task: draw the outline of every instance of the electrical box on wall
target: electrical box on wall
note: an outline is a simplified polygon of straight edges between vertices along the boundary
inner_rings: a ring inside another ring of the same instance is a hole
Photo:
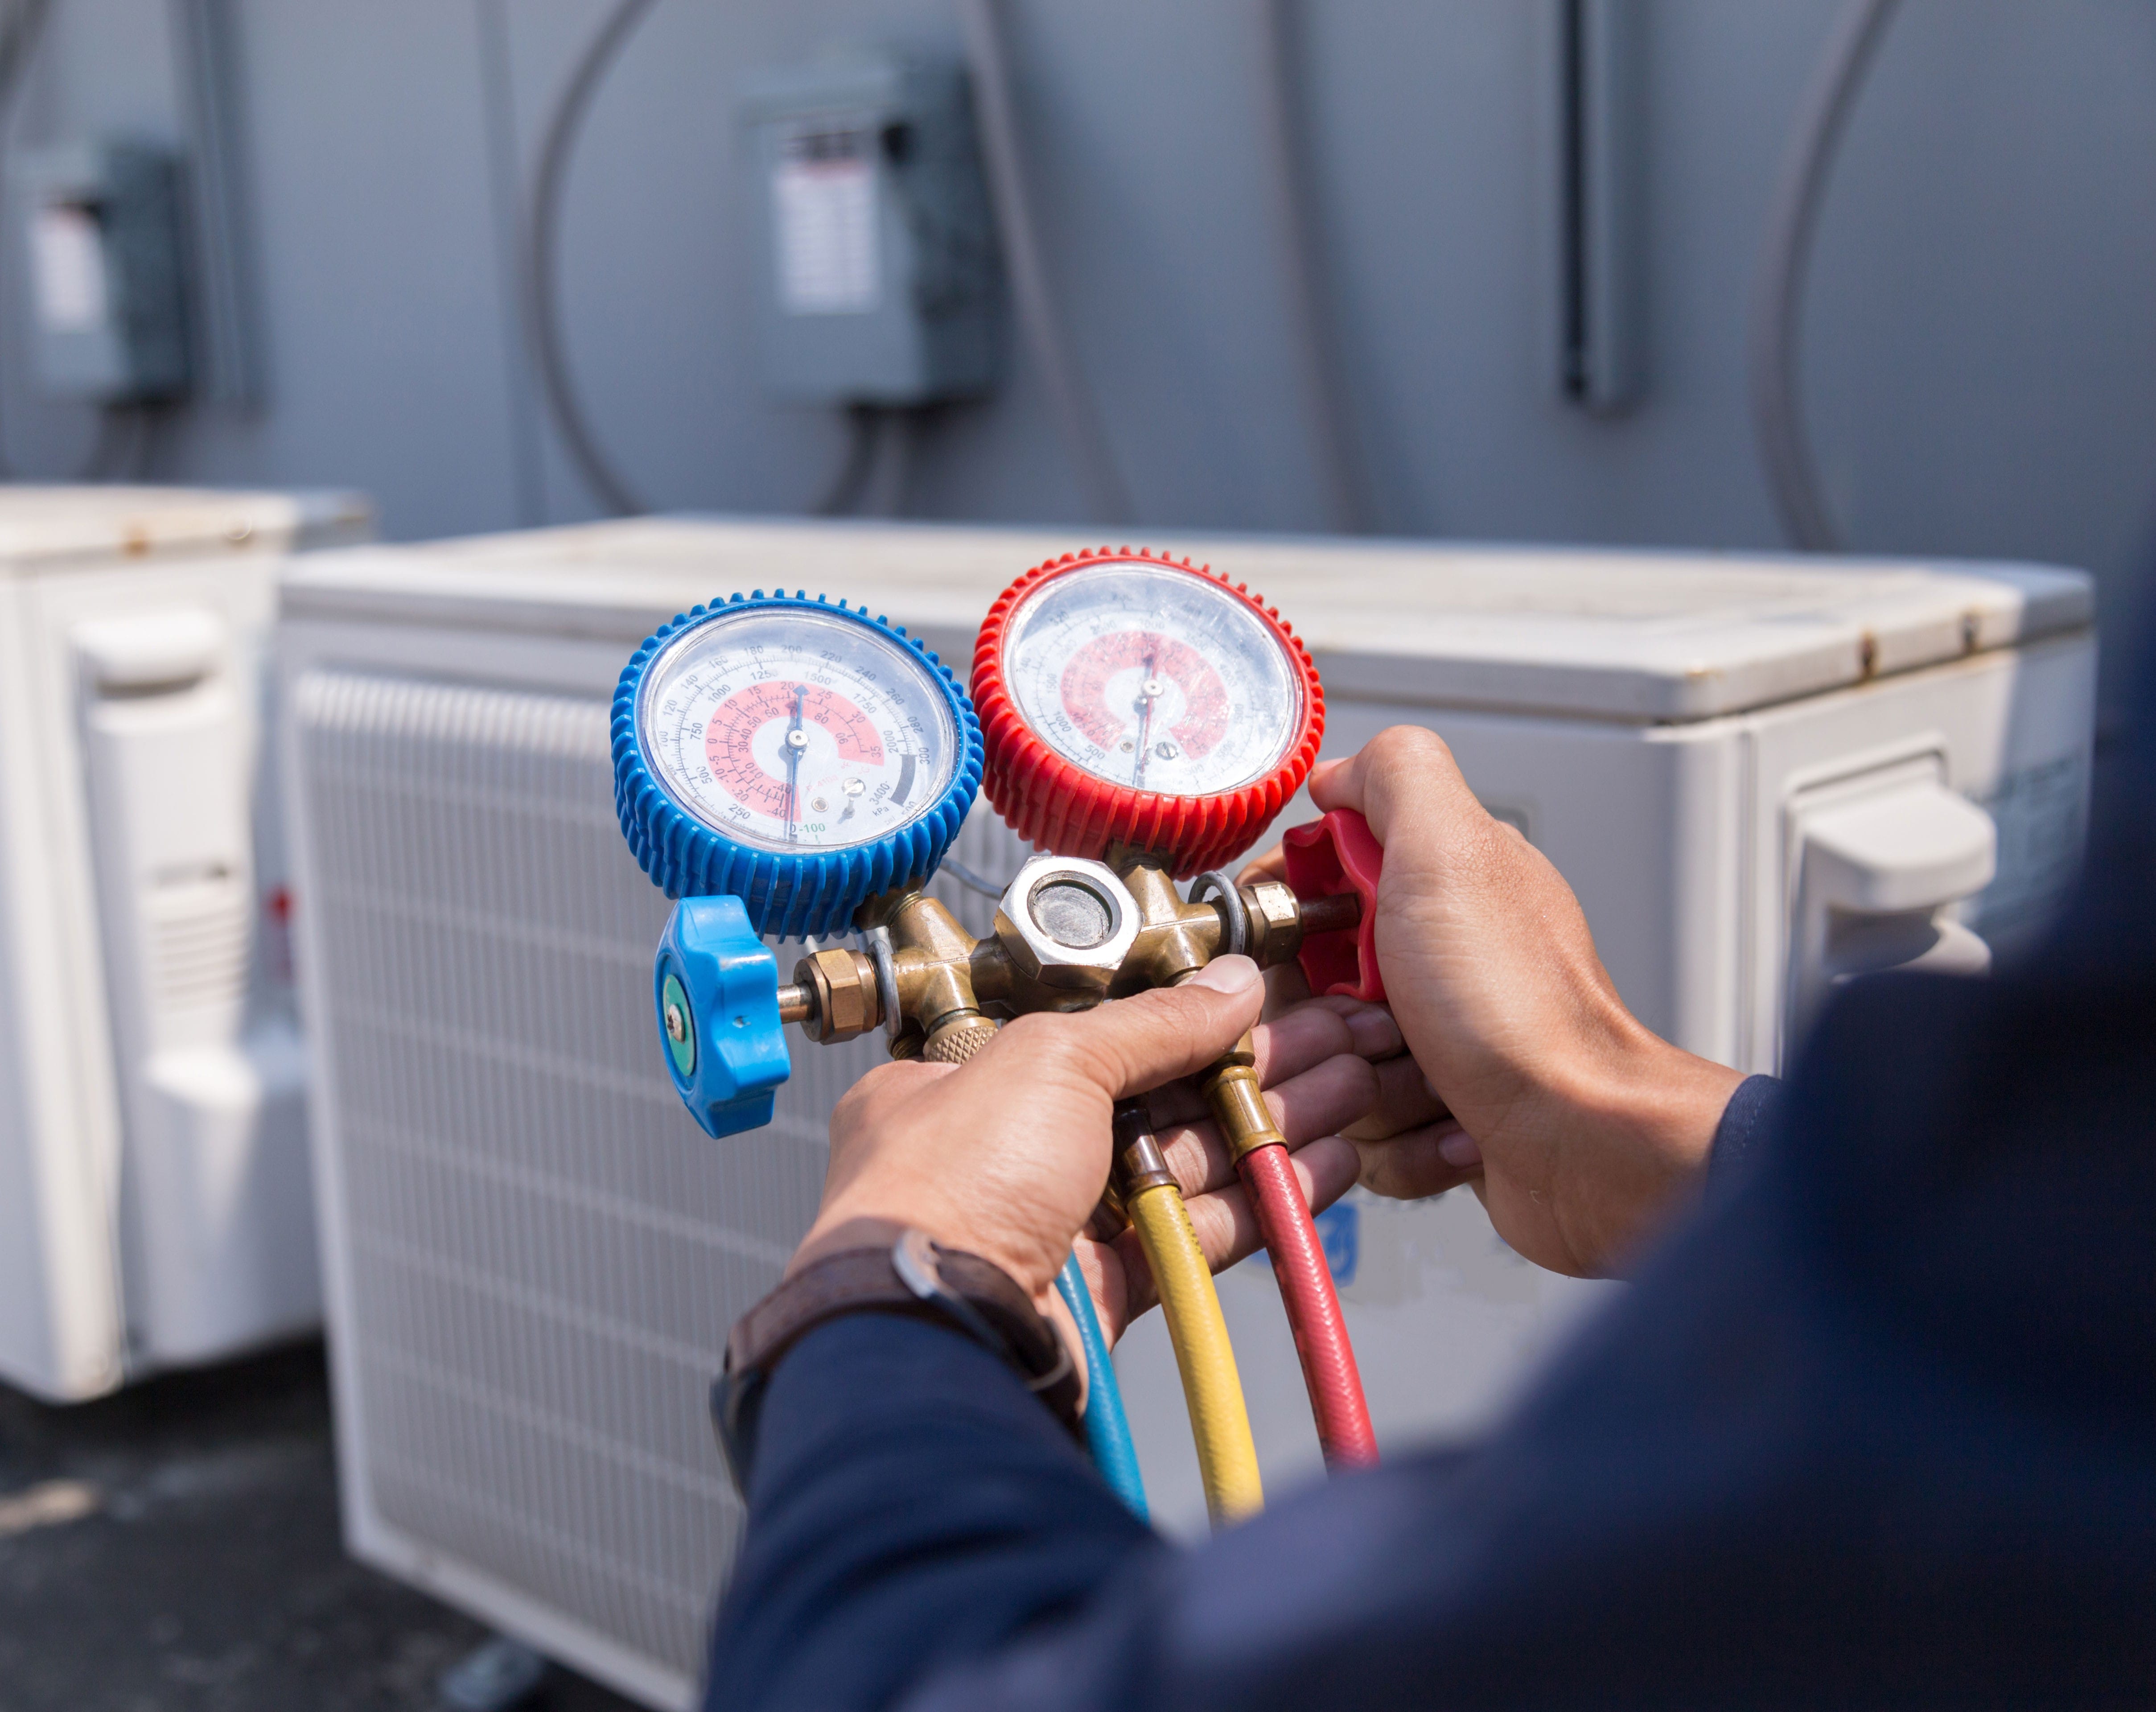
[[[742,105],[755,183],[753,228],[760,235],[757,341],[767,385],[776,395],[807,403],[915,405],[985,393],[993,379],[999,271],[964,75],[957,64],[870,55],[760,74],[744,87]]]
[[[35,370],[39,387],[48,396],[112,404],[171,400],[186,393],[189,375],[177,161],[170,152],[144,141],[109,141],[54,146],[25,153],[13,171],[23,225]]]

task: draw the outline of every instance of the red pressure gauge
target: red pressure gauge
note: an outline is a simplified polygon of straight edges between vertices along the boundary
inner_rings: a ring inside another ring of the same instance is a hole
[[[1275,609],[1209,568],[1138,550],[1101,548],[1042,563],[1016,580],[993,604],[977,640],[972,689],[987,748],[983,789],[1009,825],[1037,846],[1065,856],[1097,858],[1115,841],[1157,852],[1180,878],[1224,865],[1251,846],[1304,780],[1317,756],[1323,727],[1323,692],[1306,650]]]

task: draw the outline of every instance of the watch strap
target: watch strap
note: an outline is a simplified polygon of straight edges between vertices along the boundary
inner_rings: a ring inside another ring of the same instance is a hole
[[[833,1319],[862,1311],[890,1314],[947,1324],[1007,1361],[1070,1431],[1079,1431],[1081,1382],[1062,1338],[1018,1284],[997,1265],[978,1256],[930,1243],[919,1232],[908,1231],[896,1244],[845,1250],[822,1257],[785,1280],[738,1319],[728,1339],[723,1375],[713,1392],[716,1427],[737,1487],[745,1491],[763,1388],[780,1359],[809,1331]],[[910,1263],[902,1266],[896,1256],[911,1247]]]

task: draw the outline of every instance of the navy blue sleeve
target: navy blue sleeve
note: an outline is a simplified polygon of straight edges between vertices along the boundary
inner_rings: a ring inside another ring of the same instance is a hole
[[[708,1707],[839,1709],[883,1705],[937,1664],[975,1656],[1048,1616],[1075,1607],[1123,1560],[1167,1550],[1113,1495],[1066,1431],[1001,1360],[955,1330],[921,1320],[865,1313],[837,1319],[811,1332],[779,1363],[764,1396],[748,1493],[750,1520],[742,1558],[716,1627]]]
[[[1776,1077],[1762,1074],[1749,1077],[1734,1091],[1718,1123],[1708,1159],[1709,1195],[1719,1199],[1758,1161],[1781,1106],[1784,1084]]]

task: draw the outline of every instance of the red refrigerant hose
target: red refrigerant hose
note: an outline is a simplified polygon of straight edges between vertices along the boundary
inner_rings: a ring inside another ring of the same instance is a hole
[[[1320,1443],[1328,1468],[1375,1465],[1379,1457],[1353,1351],[1323,1250],[1286,1146],[1275,1142],[1250,1149],[1238,1159],[1237,1171],[1253,1206],[1278,1283],[1312,1405]]]
[[[1257,1215],[1298,1350],[1328,1466],[1358,1466],[1377,1462],[1376,1446],[1355,1360],[1323,1251],[1284,1145],[1255,1148],[1240,1157],[1237,1169]],[[1285,833],[1282,841],[1288,883],[1303,903],[1342,893],[1353,893],[1361,902],[1352,928],[1311,933],[1300,947],[1299,958],[1313,994],[1348,994],[1369,1003],[1384,1000],[1374,949],[1375,902],[1383,852],[1363,816],[1351,810],[1337,810]]]

